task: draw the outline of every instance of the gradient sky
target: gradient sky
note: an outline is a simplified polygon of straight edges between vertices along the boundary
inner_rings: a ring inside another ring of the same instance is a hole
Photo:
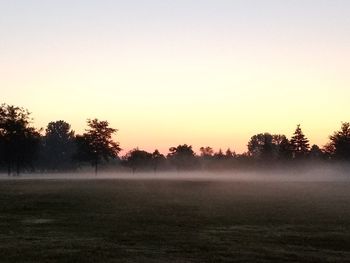
[[[340,127],[341,121],[350,121],[350,1],[346,0],[236,0],[130,0],[126,1],[110,0],[59,0],[55,1],[33,0],[0,0],[0,92],[2,102],[28,108],[33,114],[35,127],[45,127],[49,121],[63,119],[70,123],[77,134],[84,131],[86,118],[97,118],[110,121],[111,126],[119,129],[117,139],[125,150],[137,147],[147,150],[158,148],[165,153],[169,147],[184,143],[193,144],[195,151],[201,146],[211,146],[216,149],[230,147],[238,152],[243,152],[250,137],[260,132],[283,133],[290,137],[299,122],[312,143],[323,145],[327,140],[328,135]]]

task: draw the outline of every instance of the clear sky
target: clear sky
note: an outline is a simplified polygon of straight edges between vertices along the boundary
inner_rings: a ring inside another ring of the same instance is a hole
[[[340,127],[341,121],[350,121],[350,1],[346,0],[149,0],[94,0],[0,0],[0,86],[1,102],[26,107],[33,113],[35,127],[45,127],[49,121],[62,119],[70,123],[77,133],[83,132],[87,118],[97,118],[110,121],[111,126],[119,129],[117,138],[125,150],[137,147],[147,150],[158,148],[165,153],[169,147],[184,143],[192,144],[197,151],[200,146],[211,146],[216,149],[230,147],[238,152],[243,152],[250,137],[259,132],[283,133],[290,137],[299,122],[311,142],[322,146],[327,140],[328,135]]]

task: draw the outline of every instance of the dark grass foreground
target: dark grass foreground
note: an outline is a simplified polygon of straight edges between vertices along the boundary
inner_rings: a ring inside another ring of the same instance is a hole
[[[0,262],[271,262],[350,262],[350,182],[233,182],[224,182],[159,180],[0,180]]]

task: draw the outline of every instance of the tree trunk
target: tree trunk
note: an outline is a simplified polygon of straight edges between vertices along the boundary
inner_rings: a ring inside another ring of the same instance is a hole
[[[16,176],[19,176],[20,172],[20,166],[18,161],[17,160],[16,167]]]
[[[98,162],[99,161],[95,160],[95,176],[97,176],[98,168]]]
[[[8,176],[11,176],[11,165],[9,162],[7,168]]]

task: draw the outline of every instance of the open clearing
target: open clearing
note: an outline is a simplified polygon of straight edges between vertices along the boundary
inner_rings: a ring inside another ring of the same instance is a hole
[[[179,180],[145,179],[133,180],[125,179],[93,179],[85,180],[51,179],[11,180],[1,179],[0,184],[0,262],[258,262],[350,262],[350,181],[303,181],[299,182],[287,181],[224,181],[183,179]]]

